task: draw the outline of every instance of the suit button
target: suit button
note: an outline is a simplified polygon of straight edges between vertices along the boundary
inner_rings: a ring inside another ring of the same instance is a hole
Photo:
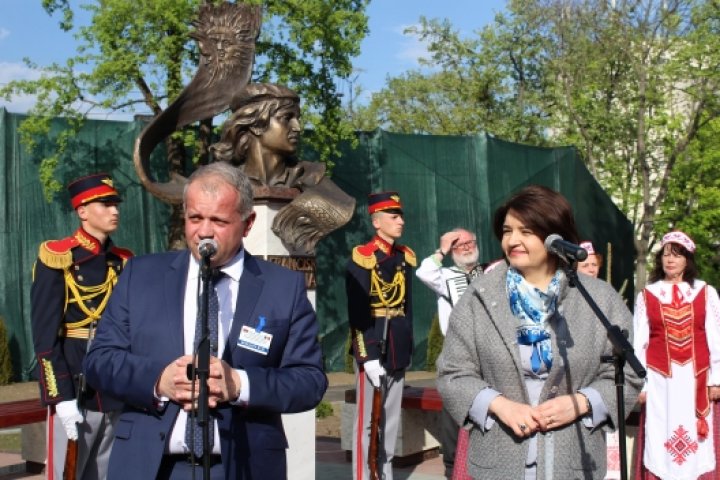
[[[165,441],[166,435],[164,432],[161,432],[159,435],[161,441]]]
[[[550,390],[551,393],[556,394],[557,394],[558,391],[558,387],[556,386],[552,386]]]

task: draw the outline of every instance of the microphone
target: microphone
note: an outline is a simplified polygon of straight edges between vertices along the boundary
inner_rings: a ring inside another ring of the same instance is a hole
[[[218,246],[216,240],[208,238],[205,238],[200,241],[198,246],[198,250],[200,255],[203,259],[209,258],[216,254]]]
[[[551,234],[546,239],[544,243],[546,250],[551,253],[555,254],[566,260],[582,261],[586,259],[588,255],[587,251],[578,245],[572,243],[564,240],[559,234]]]

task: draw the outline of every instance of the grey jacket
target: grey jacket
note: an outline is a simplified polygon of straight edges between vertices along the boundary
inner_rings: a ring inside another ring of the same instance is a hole
[[[473,282],[453,310],[442,352],[438,360],[438,387],[446,407],[458,423],[470,429],[470,445],[468,455],[468,473],[477,479],[523,479],[529,442],[516,438],[511,430],[499,422],[487,431],[476,428],[467,417],[474,399],[481,390],[489,386],[514,401],[529,404],[516,337],[517,320],[511,313],[505,286],[507,267],[503,264]],[[553,365],[540,396],[540,402],[558,396],[577,392],[581,388],[592,387],[600,394],[610,414],[610,422],[589,430],[580,420],[547,433],[538,433],[537,480],[602,479],[606,472],[606,446],[603,431],[618,426],[613,365],[601,362],[601,356],[613,354],[604,328],[575,287],[571,289],[565,280],[561,286],[557,311],[550,323],[552,335]],[[630,331],[632,323],[632,316],[619,294],[606,282],[580,274],[581,281],[610,322]],[[635,404],[642,381],[626,366],[625,412],[629,414]]]

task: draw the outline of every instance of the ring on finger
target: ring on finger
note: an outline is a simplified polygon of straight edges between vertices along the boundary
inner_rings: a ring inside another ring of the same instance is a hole
[[[524,432],[526,431],[527,427],[527,425],[523,423],[521,423],[518,425],[521,431]]]

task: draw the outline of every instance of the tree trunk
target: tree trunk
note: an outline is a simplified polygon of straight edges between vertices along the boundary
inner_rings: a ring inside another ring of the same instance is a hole
[[[211,157],[209,149],[212,138],[213,118],[204,120],[199,122],[198,143],[198,165],[206,165],[210,163]]]
[[[177,250],[186,248],[186,243],[184,233],[183,204],[171,204],[172,209],[169,221],[168,236],[168,248],[171,250]],[[166,140],[166,144],[169,170],[171,177],[173,173],[185,176],[184,166],[186,158],[184,146],[180,140],[174,138],[171,134]]]
[[[637,247],[636,268],[636,281],[635,290],[636,294],[645,288],[648,273],[647,270],[648,246],[647,240],[646,242],[641,240],[636,242]]]
[[[180,250],[185,249],[187,245],[184,233],[184,225],[183,204],[178,204],[176,205],[171,205],[171,212],[169,220],[168,241],[168,246],[169,250]]]

